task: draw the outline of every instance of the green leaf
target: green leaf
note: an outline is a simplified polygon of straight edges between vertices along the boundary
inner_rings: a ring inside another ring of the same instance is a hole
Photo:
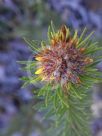
[[[43,86],[39,91],[38,96],[45,96],[46,92],[48,88],[49,84],[45,85],[44,84],[44,88]]]
[[[73,40],[77,40],[76,39],[78,35],[78,31],[76,29],[73,37]]]
[[[48,102],[50,98],[49,95],[50,97],[51,92],[51,88],[49,87],[48,86],[46,91],[45,98],[45,102],[46,108],[48,106]]]
[[[49,43],[52,37],[51,34],[51,27],[49,25],[48,30],[48,35],[47,33],[48,37]]]
[[[97,48],[93,46],[94,47],[89,48],[91,47],[87,48],[87,52],[86,50],[85,53],[86,55],[91,54],[91,56],[93,52],[94,53],[98,51],[102,50],[102,47],[97,47]]]
[[[90,38],[93,34],[95,32],[91,32],[87,37],[78,44],[78,48],[83,46]]]
[[[27,61],[17,61],[17,63],[22,64],[27,64],[29,62]],[[31,62],[32,62],[32,61],[31,60]]]
[[[81,41],[82,41],[85,34],[87,30],[86,27],[85,27],[78,41],[79,44]]]
[[[102,61],[102,60],[97,60],[95,61],[91,64],[87,65],[86,68],[91,67],[96,67],[96,65]]]
[[[43,49],[47,46],[46,45],[45,41],[41,41],[41,46]]]
[[[62,104],[63,107],[65,105],[68,109],[69,107],[68,103],[64,96],[60,87],[59,87],[57,91],[57,93],[58,97]]]
[[[78,92],[81,90],[78,90],[72,86],[71,87],[70,96],[73,92],[73,96],[74,94],[77,98],[82,99],[81,94]]]
[[[41,50],[37,47],[35,46],[37,46],[35,41],[34,40],[30,40],[26,38],[23,38],[26,43],[27,43],[34,53],[36,53],[40,51]]]
[[[54,96],[53,100],[55,111],[56,109],[58,104],[58,100],[57,91],[56,89],[54,94],[53,98]]]
[[[53,23],[53,21],[51,21],[51,30],[54,35],[55,33],[55,27]]]

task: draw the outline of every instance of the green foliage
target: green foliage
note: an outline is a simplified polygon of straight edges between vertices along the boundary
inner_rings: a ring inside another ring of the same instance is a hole
[[[102,48],[97,46],[97,43],[91,41],[90,38],[93,33],[92,33],[84,39],[86,30],[85,28],[79,39],[78,40],[78,48],[84,47],[86,48],[85,55],[91,56],[94,60],[92,64],[87,65],[85,68],[85,72],[81,75],[80,76],[81,83],[79,84],[74,84],[70,82],[68,83],[67,88],[62,88],[60,84],[53,85],[53,83],[49,82],[43,84],[43,87],[36,92],[37,98],[41,98],[41,101],[37,103],[34,107],[34,108],[38,110],[38,108],[40,112],[44,112],[44,116],[43,120],[49,120],[50,124],[50,126],[44,134],[44,136],[53,136],[51,135],[58,136],[90,136],[91,134],[90,129],[91,113],[90,109],[91,101],[91,88],[94,83],[101,82],[101,78],[100,73],[96,68],[96,64],[100,62],[101,60],[101,56],[99,60],[99,58],[94,56],[94,54],[98,51],[102,50]],[[29,63],[27,62],[21,62],[22,64],[26,64],[25,69],[23,69],[29,71],[29,65],[30,67],[30,71],[32,71],[33,70],[32,76],[27,78],[23,77],[23,80],[26,80],[25,84],[36,83],[41,82],[41,78],[35,75],[34,76],[34,66],[36,70],[36,61],[33,61]],[[40,46],[38,49],[34,41],[30,41],[26,40],[29,44],[33,52],[39,52],[40,50]],[[55,32],[55,30],[52,22],[51,25],[48,30],[48,36],[50,42],[51,38]],[[45,46],[45,42],[42,42],[41,46]],[[77,32],[76,31],[74,36],[76,39],[77,33]]]
[[[45,38],[46,40],[45,34],[47,30],[47,27],[50,22],[50,20],[54,20],[58,26],[60,23],[60,16],[51,9],[50,8],[48,2],[45,0],[41,1],[43,0],[23,0],[22,5],[22,9],[24,13],[23,17],[21,18],[22,20],[20,21],[22,21],[20,25],[15,27],[14,35],[21,38],[22,37],[29,37],[29,39],[33,39],[34,36],[36,39],[40,39],[40,41],[42,36],[44,40]]]

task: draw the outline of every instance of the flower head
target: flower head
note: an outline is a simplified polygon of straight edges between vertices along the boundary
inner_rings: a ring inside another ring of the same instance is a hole
[[[60,83],[62,86],[67,84],[70,82],[74,84],[78,84],[81,83],[80,76],[84,74],[86,66],[93,62],[93,59],[85,54],[86,50],[87,50],[86,47],[82,47],[78,45],[80,45],[80,38],[78,38],[77,31],[75,31],[74,36],[71,35],[69,30],[64,24],[58,32],[50,32],[50,44],[43,47],[39,53],[37,54],[35,58],[37,61],[38,70],[34,73],[37,74],[44,80],[50,82]]]

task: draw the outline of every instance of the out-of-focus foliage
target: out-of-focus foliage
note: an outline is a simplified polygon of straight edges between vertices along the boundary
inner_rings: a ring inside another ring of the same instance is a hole
[[[0,3],[0,33],[2,33],[2,35],[0,35],[0,39],[6,40],[10,38],[19,37],[21,38],[23,36],[28,36],[33,38],[35,36],[40,38],[41,36],[41,32],[46,30],[44,29],[47,27],[51,20],[54,20],[58,25],[60,22],[60,17],[54,12],[50,9],[49,4],[45,1],[47,0],[21,0],[23,1],[17,0],[9,0]]]
[[[31,109],[31,106],[27,105],[31,101],[33,97],[33,90],[36,86],[28,88],[21,88],[22,82],[18,78],[27,74],[20,71],[21,66],[15,61],[20,60],[27,60],[32,53],[28,50],[25,44],[19,39],[24,39],[21,37],[28,37],[31,39],[35,39],[39,40],[42,39],[46,39],[45,33],[46,33],[48,25],[52,19],[56,27],[63,23],[69,26],[79,29],[86,26],[93,30],[100,31],[102,26],[100,22],[102,18],[102,13],[101,4],[98,2],[102,0],[0,0],[0,136],[2,136],[5,132],[4,136],[8,136],[8,133],[11,136],[21,136],[20,131],[23,127],[23,120],[26,120],[26,116],[29,112],[27,111]],[[102,127],[101,126],[101,118],[94,124],[94,136],[96,136],[99,131]],[[22,108],[25,103],[27,106],[22,115]],[[12,124],[10,121],[13,115],[14,117],[14,121]],[[10,134],[7,130],[8,126],[10,126]],[[34,133],[31,135],[30,131],[29,135],[33,136],[38,135]],[[98,68],[102,70],[102,65],[100,64]],[[27,121],[24,121],[25,126]],[[100,47],[102,42],[100,40]],[[33,129],[35,132],[35,125]],[[17,119],[15,117],[17,113]],[[8,124],[11,123],[11,125]]]

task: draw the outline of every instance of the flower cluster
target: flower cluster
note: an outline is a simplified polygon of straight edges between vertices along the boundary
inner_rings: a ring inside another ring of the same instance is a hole
[[[42,79],[43,80],[61,84],[61,86],[66,85],[70,82],[71,83],[75,84],[79,84],[81,83],[80,76],[84,74],[85,70],[85,67],[91,63],[93,63],[93,59],[86,55],[86,48],[84,47],[80,47],[79,44],[80,41],[78,37],[77,31],[75,31],[74,36],[71,35],[69,30],[64,24],[59,31],[55,32],[51,32],[50,39],[50,45],[47,45],[42,48],[36,56],[35,58],[37,61],[37,66],[38,68],[35,74],[38,74]]]

